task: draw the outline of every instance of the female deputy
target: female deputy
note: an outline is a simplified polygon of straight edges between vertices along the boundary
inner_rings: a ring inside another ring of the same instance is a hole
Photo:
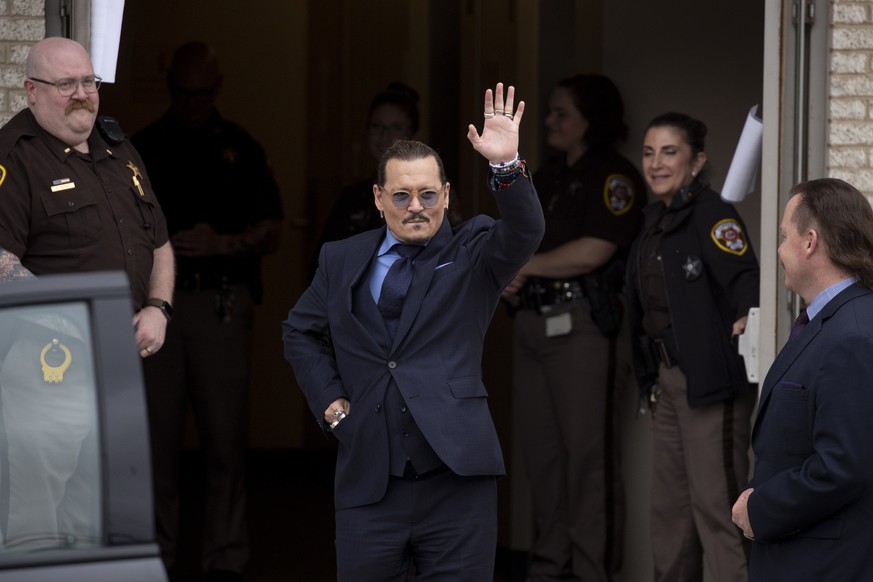
[[[744,330],[749,308],[758,305],[759,269],[743,223],[734,207],[724,201],[699,178],[707,159],[704,152],[705,124],[681,113],[667,113],[652,120],[645,134],[642,155],[643,174],[657,201],[646,207],[644,228],[631,250],[627,274],[628,308],[634,351],[635,370],[643,398],[653,414],[653,468],[651,526],[656,581],[701,581],[703,570],[702,551],[715,581],[746,581],[746,555],[742,535],[731,522],[731,505],[747,479],[750,420],[756,392],[747,380],[744,366],[732,340]]]
[[[550,97],[547,120],[548,144],[559,153],[533,176],[544,211],[547,229],[540,248],[503,294],[514,310],[514,383],[524,462],[532,490],[536,531],[528,580],[608,580],[620,568],[623,526],[623,498],[616,444],[615,399],[621,379],[630,377],[630,344],[626,330],[621,334],[622,308],[620,296],[626,254],[640,226],[645,186],[635,166],[612,149],[613,144],[626,136],[622,99],[614,84],[602,75],[579,75],[560,81]]]

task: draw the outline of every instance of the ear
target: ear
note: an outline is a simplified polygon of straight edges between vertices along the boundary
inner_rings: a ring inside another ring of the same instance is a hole
[[[381,197],[381,191],[378,185],[374,184],[373,188],[375,205],[379,211],[384,211],[383,205]]]
[[[24,89],[26,93],[28,100],[29,104],[33,104],[35,101],[35,83],[28,79],[24,79]]]
[[[707,156],[705,152],[698,152],[695,159],[694,163],[692,165],[692,170],[695,175],[699,174],[705,165],[707,161]]]
[[[804,236],[805,242],[805,251],[808,256],[814,254],[815,252],[821,244],[821,240],[818,233],[815,229],[810,228],[806,232]]]
[[[451,187],[450,182],[447,181],[445,184],[445,210],[448,210],[450,201],[450,189]]]

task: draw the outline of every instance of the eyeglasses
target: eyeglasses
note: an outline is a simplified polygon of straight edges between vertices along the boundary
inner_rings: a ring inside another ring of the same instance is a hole
[[[68,97],[73,95],[77,90],[80,84],[85,92],[91,94],[96,93],[99,89],[102,79],[99,75],[95,75],[83,77],[80,79],[63,79],[57,82],[52,82],[37,78],[29,77],[30,80],[47,85],[54,86],[58,91],[61,96]]]
[[[398,209],[407,209],[415,196],[406,191],[398,191],[391,194],[390,195],[393,206]],[[440,191],[427,190],[425,191],[420,191],[417,196],[422,207],[429,208],[436,206],[439,201],[440,195]]]

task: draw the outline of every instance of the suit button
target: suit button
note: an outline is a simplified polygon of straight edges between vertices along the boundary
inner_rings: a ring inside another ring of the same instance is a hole
[[[405,431],[402,433],[403,437],[409,437],[409,433]]]
[[[381,404],[377,404],[375,407],[375,412],[378,413],[381,411]]]
[[[406,413],[407,411],[407,407],[405,406],[401,406],[400,411],[402,413]]]
[[[394,369],[397,367],[397,363],[394,361],[389,361],[388,366],[390,369]]]

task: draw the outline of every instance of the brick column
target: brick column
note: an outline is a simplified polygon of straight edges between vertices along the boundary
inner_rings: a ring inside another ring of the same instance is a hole
[[[27,106],[23,87],[26,59],[30,46],[45,36],[44,0],[0,0],[0,124],[4,123],[20,110]]]
[[[829,152],[827,166],[829,176],[843,179],[851,183],[869,197],[873,196],[873,3],[869,0],[832,0],[832,10],[830,15],[831,37],[828,148]]]

